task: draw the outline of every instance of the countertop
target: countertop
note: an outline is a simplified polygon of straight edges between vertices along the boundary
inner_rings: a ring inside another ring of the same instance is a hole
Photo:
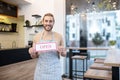
[[[0,49],[0,51],[4,50],[8,50],[19,49],[30,48],[28,47],[18,47],[16,48],[6,48]]]

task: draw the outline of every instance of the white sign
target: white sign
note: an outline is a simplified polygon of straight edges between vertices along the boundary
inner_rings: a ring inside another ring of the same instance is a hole
[[[55,42],[51,42],[49,43],[40,43],[36,44],[36,51],[44,51],[53,50],[57,50],[57,47]]]

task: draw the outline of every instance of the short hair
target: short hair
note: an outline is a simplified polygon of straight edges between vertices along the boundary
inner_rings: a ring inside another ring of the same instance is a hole
[[[52,13],[46,13],[43,17],[43,21],[45,17],[46,16],[50,16],[54,19],[52,20],[55,21],[54,17]]]

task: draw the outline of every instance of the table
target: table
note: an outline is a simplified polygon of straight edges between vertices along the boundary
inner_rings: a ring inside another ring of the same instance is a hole
[[[119,75],[120,59],[120,49],[114,49],[116,48],[108,50],[107,56],[106,57],[104,63],[106,66],[112,66],[112,80],[120,80]]]

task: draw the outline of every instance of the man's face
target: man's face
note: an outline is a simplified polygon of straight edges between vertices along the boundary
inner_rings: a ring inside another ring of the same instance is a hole
[[[53,27],[54,23],[54,21],[53,17],[49,16],[45,16],[43,22],[44,29],[47,31],[51,31]]]

